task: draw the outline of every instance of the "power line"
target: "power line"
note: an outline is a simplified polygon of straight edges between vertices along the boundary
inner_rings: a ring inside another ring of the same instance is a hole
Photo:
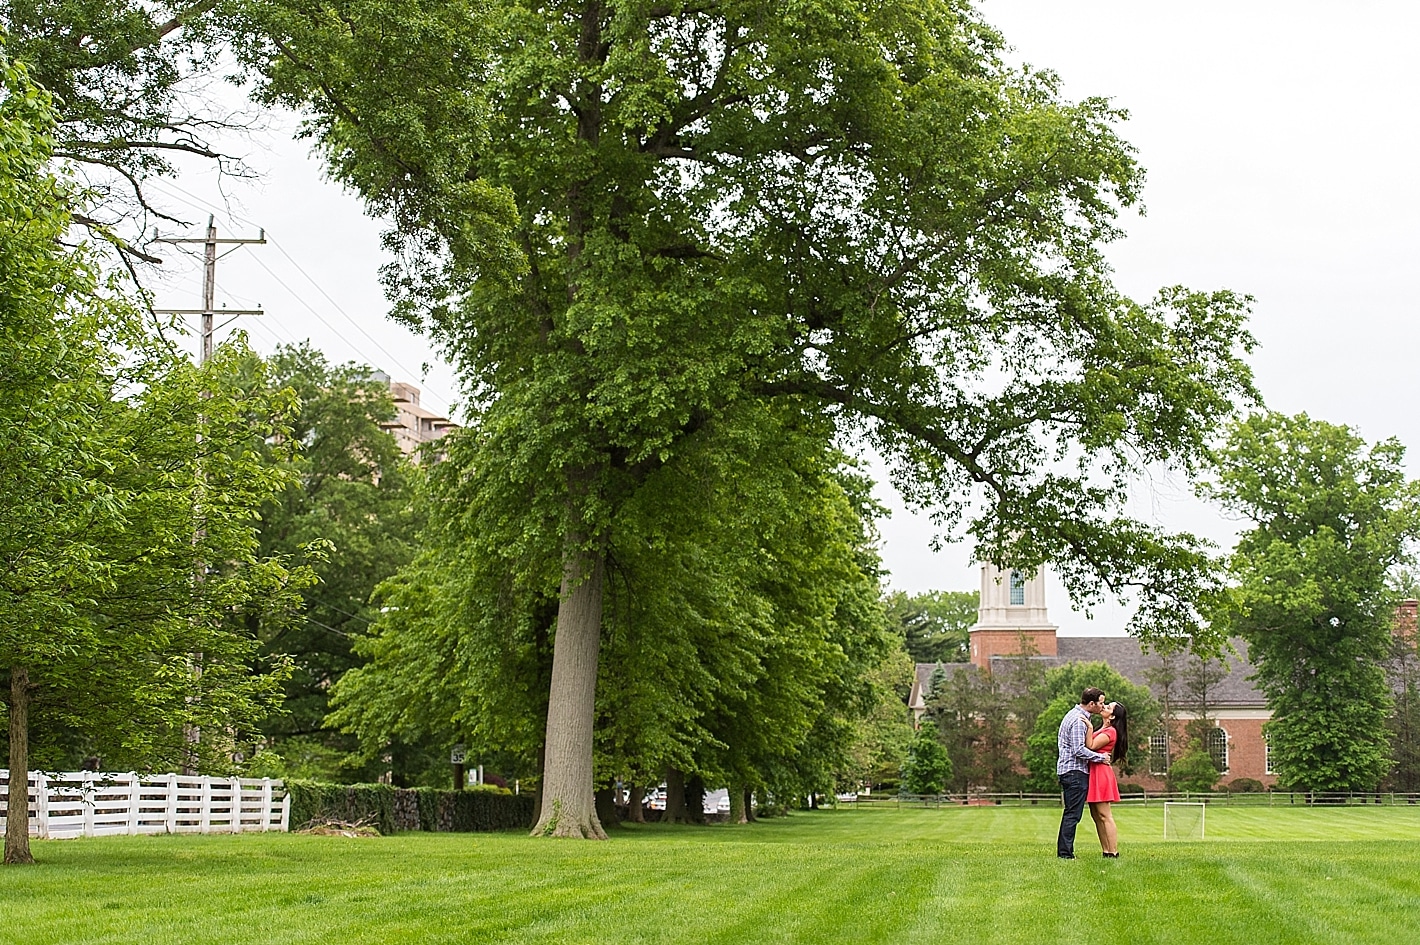
[[[411,377],[420,377],[427,391],[443,401],[450,412],[456,400],[445,392],[429,385],[424,371],[413,371],[392,354],[357,321],[344,310],[332,297],[271,234],[263,231],[266,241],[276,248],[336,311],[384,355],[389,364]],[[322,316],[316,309],[266,265],[257,258],[256,263],[308,310],[330,331],[347,344],[361,357],[372,363],[377,360],[363,351]],[[174,195],[170,196],[197,209],[221,210],[230,220],[254,225],[243,216],[227,208],[222,208],[168,181],[163,181],[163,189],[169,188],[186,197]]]

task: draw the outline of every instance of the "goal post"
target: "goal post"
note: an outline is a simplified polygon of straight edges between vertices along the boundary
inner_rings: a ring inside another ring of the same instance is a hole
[[[1205,838],[1206,804],[1199,802],[1164,801],[1164,840],[1201,840]]]

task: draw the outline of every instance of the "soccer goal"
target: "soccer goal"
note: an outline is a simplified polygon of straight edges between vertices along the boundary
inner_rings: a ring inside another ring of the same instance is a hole
[[[1206,804],[1198,802],[1181,802],[1165,801],[1164,806],[1164,839],[1169,840],[1205,840],[1205,826]]]

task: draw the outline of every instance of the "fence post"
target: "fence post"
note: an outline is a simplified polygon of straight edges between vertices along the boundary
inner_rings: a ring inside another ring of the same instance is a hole
[[[49,789],[47,775],[42,771],[35,771],[35,819],[37,823],[39,839],[49,839],[49,810],[48,795]]]
[[[92,772],[85,772],[81,778],[81,801],[83,812],[83,821],[82,836],[87,837],[94,837],[94,794]]]
[[[271,817],[270,817],[272,802],[272,790],[271,779],[268,777],[264,777],[262,786],[261,799],[261,831],[266,833],[269,829]]]
[[[166,787],[165,828],[168,834],[177,834],[177,819],[178,777],[175,773],[171,773],[166,776]]]
[[[129,787],[129,807],[127,831],[128,835],[136,835],[138,831],[138,825],[140,814],[140,801],[141,793],[140,780],[134,771],[127,774]]]
[[[199,831],[204,834],[210,833],[211,823],[211,776],[202,776],[199,803],[200,818]]]
[[[289,826],[291,802],[291,795],[288,789],[282,799],[280,823],[280,827],[281,831],[289,831]]]
[[[231,782],[232,787],[231,820],[231,830],[232,834],[240,833],[242,829],[242,787],[240,777],[232,777]]]

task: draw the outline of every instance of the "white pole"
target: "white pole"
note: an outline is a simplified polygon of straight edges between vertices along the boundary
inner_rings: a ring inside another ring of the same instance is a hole
[[[202,776],[200,796],[200,824],[199,829],[202,834],[210,833],[211,823],[211,806],[212,802],[211,791],[211,776]]]
[[[174,835],[177,831],[177,819],[178,777],[175,773],[166,775],[166,787],[165,828],[167,833]]]
[[[242,831],[242,786],[240,777],[232,777],[231,782],[232,799],[231,804],[231,831],[234,835]]]
[[[94,837],[94,826],[95,804],[92,772],[85,772],[81,779],[81,801],[83,809],[83,837]]]
[[[129,772],[126,776],[128,781],[129,803],[127,831],[128,835],[137,835],[140,813],[141,788],[139,779],[135,772]]]
[[[43,771],[36,771],[35,776],[36,795],[35,804],[35,811],[38,830],[39,839],[49,839],[49,810],[48,797],[49,787],[47,777]]]

